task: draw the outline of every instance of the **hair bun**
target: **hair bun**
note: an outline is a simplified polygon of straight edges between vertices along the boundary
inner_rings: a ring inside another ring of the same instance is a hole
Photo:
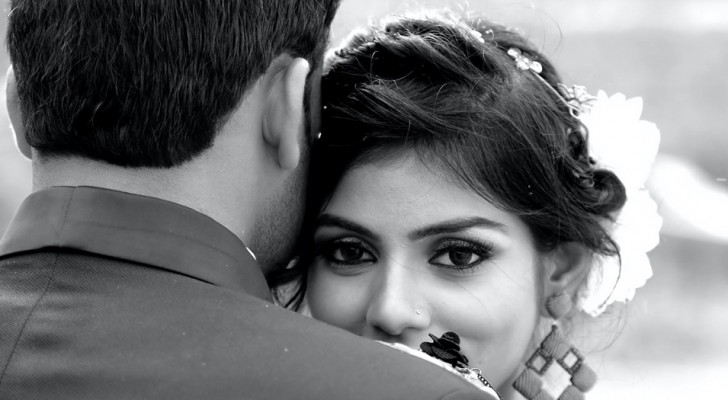
[[[590,211],[595,214],[605,217],[609,217],[613,212],[619,210],[624,204],[626,200],[626,194],[625,187],[616,175],[611,171],[604,169],[595,169],[593,172],[593,189],[594,200]]]

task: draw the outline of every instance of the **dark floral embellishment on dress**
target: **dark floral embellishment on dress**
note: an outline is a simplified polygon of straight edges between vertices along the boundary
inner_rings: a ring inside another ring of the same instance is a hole
[[[463,368],[468,366],[468,358],[460,352],[460,339],[458,335],[453,332],[446,332],[439,338],[432,334],[428,334],[434,343],[425,342],[421,343],[420,348],[426,354],[449,364],[453,367],[458,367]]]

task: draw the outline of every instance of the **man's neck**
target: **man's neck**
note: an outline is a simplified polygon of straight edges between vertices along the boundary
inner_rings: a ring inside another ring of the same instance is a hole
[[[212,218],[238,236],[242,241],[246,242],[246,227],[252,226],[253,206],[246,210],[241,204],[252,204],[253,198],[244,198],[237,185],[221,185],[220,180],[230,179],[224,176],[212,176],[205,164],[193,161],[180,166],[167,169],[149,168],[124,168],[102,162],[79,157],[55,157],[37,161],[38,157],[34,157],[33,168],[33,192],[52,186],[91,186],[158,198],[186,206]],[[244,184],[238,181],[238,185]]]

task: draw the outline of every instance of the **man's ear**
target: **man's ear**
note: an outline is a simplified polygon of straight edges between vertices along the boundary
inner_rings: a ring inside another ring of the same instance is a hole
[[[544,317],[549,317],[549,314],[545,307],[546,301],[551,296],[564,292],[572,298],[576,289],[586,278],[593,261],[592,252],[587,249],[582,245],[574,242],[561,244],[548,255],[544,264],[545,269],[544,280],[544,300],[542,303],[541,312]]]
[[[12,65],[8,69],[6,76],[6,85],[5,89],[6,95],[6,105],[14,136],[17,148],[26,158],[31,159],[31,148],[25,136],[25,130],[23,126],[17,91],[17,86],[14,71]]]
[[[304,100],[306,82],[310,67],[308,61],[302,58],[293,58],[284,55],[278,57],[271,65],[271,78],[268,88],[268,97],[265,105],[266,109],[264,114],[263,133],[266,142],[276,150],[278,164],[285,170],[291,170],[297,167],[301,154],[302,131],[305,126],[305,117]]]

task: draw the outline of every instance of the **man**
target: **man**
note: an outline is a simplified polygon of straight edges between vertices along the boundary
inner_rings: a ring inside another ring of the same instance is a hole
[[[316,101],[320,61],[337,0],[268,0],[264,1],[200,0],[15,0],[11,2],[7,40],[13,66],[7,78],[8,109],[20,149],[33,160],[33,193],[25,200],[0,245],[0,399],[111,399],[115,398],[226,399],[292,399],[477,398],[480,394],[459,378],[413,358],[272,305],[264,275],[288,260],[300,221],[310,133],[316,131]]]

